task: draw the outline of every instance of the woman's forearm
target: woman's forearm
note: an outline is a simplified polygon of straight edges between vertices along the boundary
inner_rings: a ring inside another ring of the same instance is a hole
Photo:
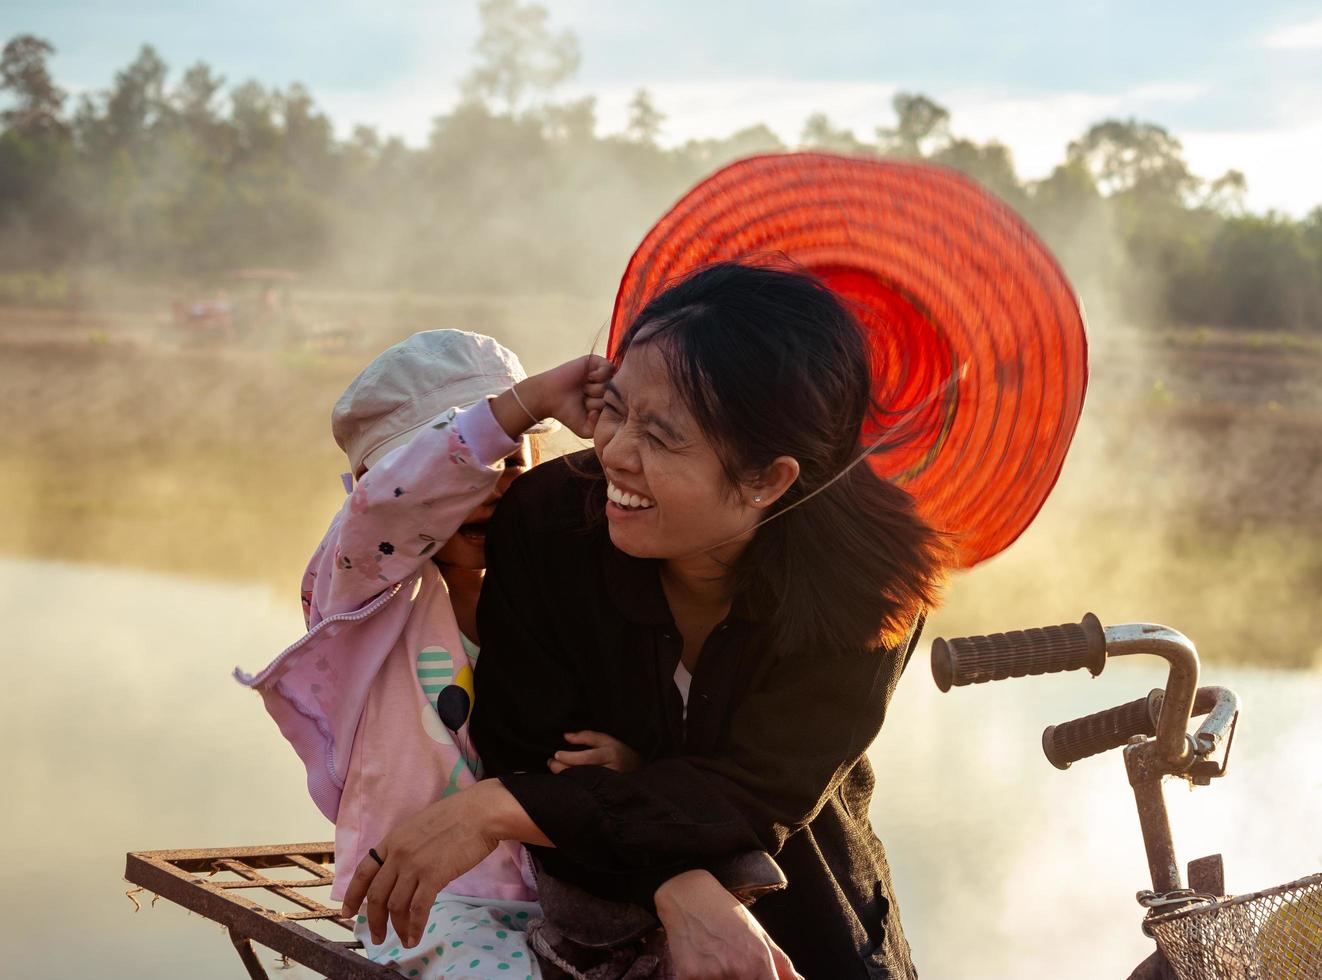
[[[663,883],[655,892],[655,906],[666,935],[669,950],[677,975],[683,978],[746,977],[762,980],[795,980],[799,975],[791,962],[743,905],[707,871],[695,870],[682,873]]]
[[[498,779],[485,779],[467,792],[479,791],[482,795],[483,820],[492,836],[502,840],[516,841],[542,847],[555,847],[554,843],[541,830],[514,796]]]

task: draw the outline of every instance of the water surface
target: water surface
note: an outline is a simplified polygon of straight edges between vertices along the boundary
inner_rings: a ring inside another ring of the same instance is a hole
[[[241,977],[242,967],[219,927],[163,901],[135,914],[121,878],[125,851],[325,840],[332,830],[306,796],[302,768],[252,694],[227,678],[232,666],[260,667],[302,630],[297,596],[281,601],[269,590],[101,567],[0,558],[0,611],[6,630],[0,730],[10,791],[0,812],[0,833],[9,846],[0,873],[8,976],[188,977],[192,980]],[[1133,893],[1147,884],[1142,847],[1121,761],[1115,756],[1093,759],[1060,773],[1042,759],[1038,742],[1042,726],[1139,696],[1164,677],[1159,665],[1116,663],[1097,680],[1076,676],[1031,679],[937,694],[922,655],[902,680],[882,736],[871,752],[879,773],[873,820],[890,853],[907,933],[923,978],[1122,977],[1146,952]],[[1226,780],[1191,794],[1178,785],[1168,790],[1181,859],[1222,850],[1230,888],[1249,891],[1322,868],[1322,779],[1311,753],[1322,740],[1320,675],[1211,668],[1203,680],[1236,687],[1246,707]]]

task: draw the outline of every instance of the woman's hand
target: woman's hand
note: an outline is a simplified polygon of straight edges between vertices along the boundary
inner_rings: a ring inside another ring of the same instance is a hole
[[[641,757],[626,744],[605,733],[590,731],[569,732],[563,736],[568,743],[589,747],[579,751],[559,750],[548,762],[548,766],[553,773],[561,773],[572,766],[583,765],[598,765],[620,772],[632,772],[641,767]]]
[[[397,826],[375,848],[385,863],[379,865],[371,855],[365,856],[353,874],[341,913],[346,917],[356,915],[363,903],[374,943],[384,942],[388,917],[405,947],[415,947],[420,940],[431,908],[439,891],[487,857],[503,839],[523,839],[533,843],[548,844],[510,793],[497,780],[485,780],[430,805]]]
[[[663,884],[655,893],[656,910],[666,933],[669,950],[679,980],[802,980],[789,959],[738,900],[725,890],[709,872],[698,870],[681,874]]]

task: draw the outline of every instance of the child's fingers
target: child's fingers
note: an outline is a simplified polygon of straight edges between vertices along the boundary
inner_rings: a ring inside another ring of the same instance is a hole
[[[614,366],[608,359],[595,355],[588,355],[588,361],[586,375],[587,381],[595,383],[604,383],[613,375]]]
[[[564,733],[564,740],[573,744],[599,747],[618,741],[611,736],[605,733],[589,730]]]
[[[553,774],[558,774],[563,772],[571,767],[553,758],[547,761],[548,767]]]
[[[607,390],[605,385],[601,383],[588,383],[583,386],[583,392],[586,399],[593,400],[604,400],[604,396]]]
[[[613,758],[611,751],[605,748],[593,748],[574,752],[564,750],[556,752],[553,758],[558,761],[570,766],[577,765],[604,765]]]

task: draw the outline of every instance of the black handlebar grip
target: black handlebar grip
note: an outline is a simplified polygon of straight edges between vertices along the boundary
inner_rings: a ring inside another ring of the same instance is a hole
[[[1155,736],[1165,692],[1161,689],[1153,689],[1147,697],[1064,723],[1047,727],[1042,734],[1043,750],[1048,760],[1058,769],[1065,770],[1074,762],[1125,745],[1135,736]],[[1198,688],[1191,713],[1192,717],[1207,714],[1216,705],[1216,688]]]
[[[1105,630],[1095,615],[1089,613],[1078,623],[981,636],[934,640],[931,653],[933,677],[941,691],[948,691],[950,687],[1010,678],[1071,670],[1086,667],[1095,676],[1103,670],[1106,658]]]
[[[1125,745],[1134,737],[1140,735],[1153,736],[1156,732],[1156,724],[1163,696],[1163,690],[1155,689],[1147,697],[1057,725],[1049,726],[1043,731],[1042,744],[1047,758],[1057,769],[1066,770],[1074,762]]]

